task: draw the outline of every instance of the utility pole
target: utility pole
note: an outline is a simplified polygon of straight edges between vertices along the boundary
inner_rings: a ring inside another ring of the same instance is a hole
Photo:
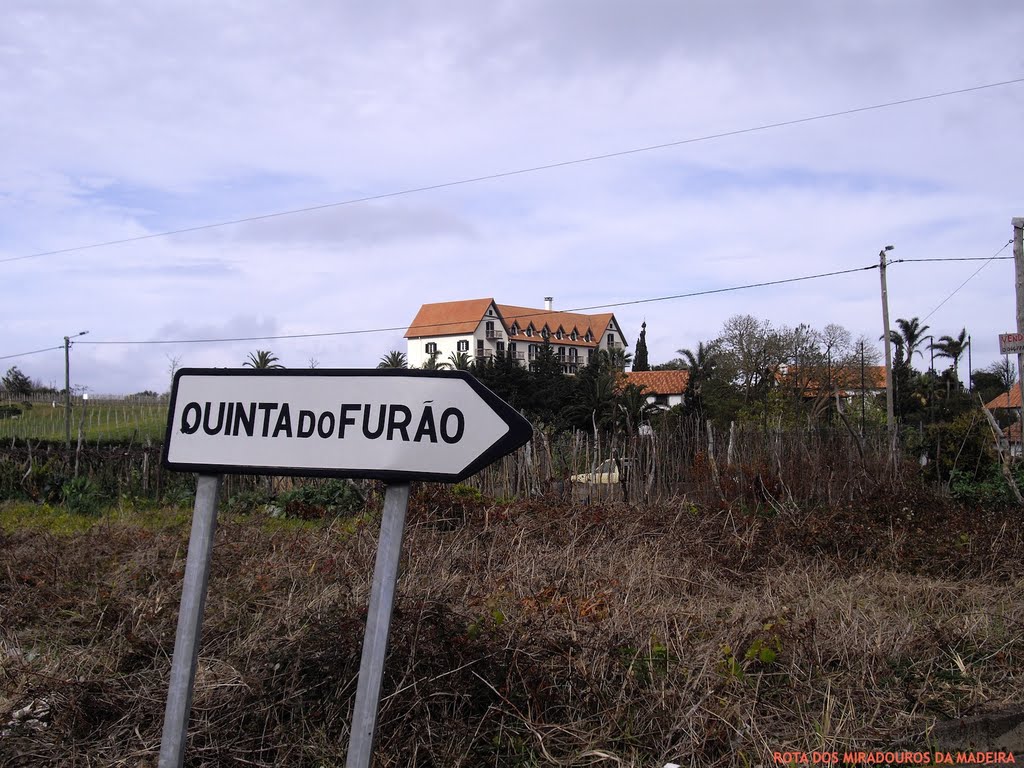
[[[70,340],[69,335],[64,337],[65,366],[65,421],[66,443],[66,449],[70,450],[71,424],[70,376],[69,358]]]
[[[90,331],[84,331],[72,336],[64,336],[65,366],[65,420],[66,448],[70,451],[71,435],[71,401],[70,378],[69,352],[71,344],[70,339],[87,334]]]
[[[894,389],[889,318],[887,291],[886,272],[887,261],[886,256],[887,252],[894,249],[894,245],[887,245],[880,251],[879,258],[883,323],[886,376],[886,393],[887,427],[891,436],[894,430]],[[1020,311],[1018,311],[1018,320],[1020,323]]]
[[[973,380],[971,338],[968,334],[967,341],[968,365],[969,384],[968,389],[968,395],[970,396],[973,391]]]
[[[861,340],[860,349],[860,356],[861,400],[861,436],[864,437],[865,433],[866,409],[865,369],[864,342]]]
[[[1012,221],[1013,233],[1013,252],[1015,264],[1016,290],[1016,309],[1017,333],[1024,333],[1024,217],[1014,217]],[[1024,368],[1024,354],[1018,353],[1017,357],[1018,385],[1022,398],[1021,416],[1024,421]]]

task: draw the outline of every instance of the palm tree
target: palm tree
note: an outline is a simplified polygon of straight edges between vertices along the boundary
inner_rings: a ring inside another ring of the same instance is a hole
[[[632,362],[632,354],[628,352],[622,347],[616,346],[608,350],[609,361],[612,368],[618,371],[624,371],[627,366]]]
[[[256,369],[282,369],[285,367],[278,363],[278,359],[271,351],[258,350],[254,353],[250,353],[248,359],[243,363],[243,367],[250,367]]]
[[[926,332],[929,330],[930,326],[920,324],[919,318],[914,317],[909,320],[898,318],[895,322],[899,329],[898,334],[900,338],[900,342],[896,342],[898,347],[901,343],[907,364],[912,367],[913,357],[915,352],[924,356],[919,347],[927,336]]]
[[[388,368],[395,369],[404,369],[408,368],[408,361],[406,353],[397,350],[393,350],[380,359],[377,368],[382,369]]]
[[[448,359],[447,365],[454,370],[461,370],[465,371],[469,370],[472,364],[472,359],[468,353],[464,351],[457,352],[452,352]]]
[[[934,343],[932,347],[939,356],[947,358],[951,360],[951,368],[958,391],[960,386],[958,374],[958,368],[959,360],[966,351],[970,343],[967,338],[966,330],[964,327],[955,338],[948,335],[941,336],[938,341]]]
[[[438,362],[438,358],[440,353],[435,351],[436,352],[431,353],[427,361],[422,364],[421,369],[426,370],[442,370],[450,367],[448,363],[444,362]]]
[[[616,416],[616,391],[617,377],[615,373],[601,370],[588,385],[582,386],[572,404],[567,407],[566,414],[580,425],[589,421],[596,435],[599,429],[613,424]]]
[[[619,425],[630,435],[635,434],[638,429],[652,414],[657,413],[660,409],[652,403],[648,402],[647,395],[642,387],[629,383],[619,394],[616,401]]]
[[[717,356],[712,345],[699,342],[696,352],[689,349],[680,349],[676,351],[685,361],[689,374],[688,389],[695,398],[699,398],[704,383],[711,377],[717,364]]]

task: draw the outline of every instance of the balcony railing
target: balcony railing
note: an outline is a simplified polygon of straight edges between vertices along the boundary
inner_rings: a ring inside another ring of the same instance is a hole
[[[490,340],[501,339],[505,338],[501,330],[491,329],[487,329],[485,332],[485,338]]]

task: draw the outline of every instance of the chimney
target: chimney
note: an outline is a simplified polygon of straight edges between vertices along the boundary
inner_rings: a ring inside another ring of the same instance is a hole
[[[545,311],[552,311],[553,305],[553,297],[549,296],[544,298],[545,306]]]

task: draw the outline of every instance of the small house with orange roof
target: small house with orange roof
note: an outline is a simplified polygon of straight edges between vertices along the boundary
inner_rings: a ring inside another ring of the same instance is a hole
[[[780,387],[797,393],[805,399],[830,398],[836,395],[847,401],[862,395],[871,395],[884,394],[886,387],[886,370],[884,366],[876,365],[839,367],[831,369],[825,366],[803,366],[783,365],[777,370],[776,379]]]
[[[683,404],[689,379],[689,370],[662,370],[660,371],[633,371],[625,373],[622,382],[622,386],[635,385],[640,387],[648,402],[662,409],[667,409]]]
[[[985,404],[985,408],[991,412],[1010,411],[1013,421],[1003,429],[1004,436],[1010,449],[1012,456],[1019,457],[1024,453],[1024,447],[1021,440],[1022,435],[1020,417],[1021,401],[1021,391],[1019,385],[1014,385],[1006,392],[997,396]]]
[[[1006,393],[998,395],[984,406],[990,411],[994,411],[1002,409],[1020,409],[1022,401],[1020,387],[1014,384]]]
[[[545,297],[545,309],[500,304],[489,298],[423,304],[405,334],[408,345],[407,357],[410,367],[420,367],[434,356],[440,362],[446,362],[454,354],[465,353],[475,362],[506,356],[529,368],[545,343],[549,343],[560,362],[564,373],[573,374],[590,361],[597,350],[624,350],[628,345],[618,322],[612,313],[586,314],[553,310],[552,297]]]

